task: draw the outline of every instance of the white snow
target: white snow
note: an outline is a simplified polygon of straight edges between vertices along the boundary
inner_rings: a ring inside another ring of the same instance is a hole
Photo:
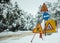
[[[27,32],[31,32],[29,31],[21,31],[13,32],[9,31],[7,32],[1,32],[0,34],[0,38],[2,36],[6,36],[16,34],[21,34],[25,32],[26,33]]]
[[[43,34],[43,41],[40,37],[39,39],[39,34],[36,34],[36,35],[32,43],[58,43],[60,42],[60,28],[59,31],[56,33],[54,33],[51,35],[44,36]],[[34,35],[29,35],[31,36],[26,36],[22,38],[13,39],[0,41],[0,43],[30,43],[32,42],[30,42],[33,36]]]

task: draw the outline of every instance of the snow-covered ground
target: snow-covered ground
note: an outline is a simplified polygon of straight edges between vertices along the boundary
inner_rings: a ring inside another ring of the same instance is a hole
[[[0,37],[3,36],[1,37],[6,36],[16,34],[20,34],[28,32],[31,32],[29,31],[20,31],[14,32],[8,31],[10,32],[2,32],[0,33]]]
[[[60,28],[57,33],[54,33],[51,35],[44,36],[43,34],[43,41],[40,37],[39,39],[39,34],[36,34],[36,35],[32,43],[56,43],[60,43]],[[30,42],[34,34],[20,38],[11,39],[5,40],[0,41],[0,43],[30,43],[32,42]]]

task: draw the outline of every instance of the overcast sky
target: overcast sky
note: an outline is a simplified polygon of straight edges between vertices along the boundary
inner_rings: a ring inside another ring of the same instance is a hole
[[[57,0],[10,0],[14,3],[16,1],[17,1],[20,8],[27,12],[33,14],[31,15],[35,15],[37,13],[38,9],[39,6],[43,4],[43,3],[47,1],[53,3],[53,2],[57,2]]]

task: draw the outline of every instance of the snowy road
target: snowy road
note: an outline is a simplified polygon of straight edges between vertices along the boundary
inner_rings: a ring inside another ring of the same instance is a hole
[[[60,28],[57,33],[54,33],[51,35],[44,36],[43,34],[43,40],[39,38],[39,34],[36,34],[36,35],[32,43],[56,43],[60,43]],[[3,40],[0,41],[0,43],[30,43],[32,42],[30,42],[34,34],[30,32],[31,33],[27,32],[29,33],[21,36],[25,36],[24,37],[20,37],[20,36],[17,38],[14,37],[14,38]]]
[[[0,35],[0,41],[3,40],[12,39],[17,38],[21,38],[25,36],[28,36],[34,34],[30,31],[28,32],[23,32],[21,33],[17,32],[16,34],[16,31],[14,35],[14,33],[12,34],[8,34],[10,33],[6,34],[6,32],[4,36],[2,32],[2,35]],[[18,33],[18,34],[17,35],[17,33]]]

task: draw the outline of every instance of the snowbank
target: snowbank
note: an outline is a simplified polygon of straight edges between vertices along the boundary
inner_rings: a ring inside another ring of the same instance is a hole
[[[0,34],[0,38],[2,36],[6,36],[16,34],[20,34],[28,32],[32,32],[30,31],[22,31],[14,32],[8,31],[10,32],[1,32]]]

